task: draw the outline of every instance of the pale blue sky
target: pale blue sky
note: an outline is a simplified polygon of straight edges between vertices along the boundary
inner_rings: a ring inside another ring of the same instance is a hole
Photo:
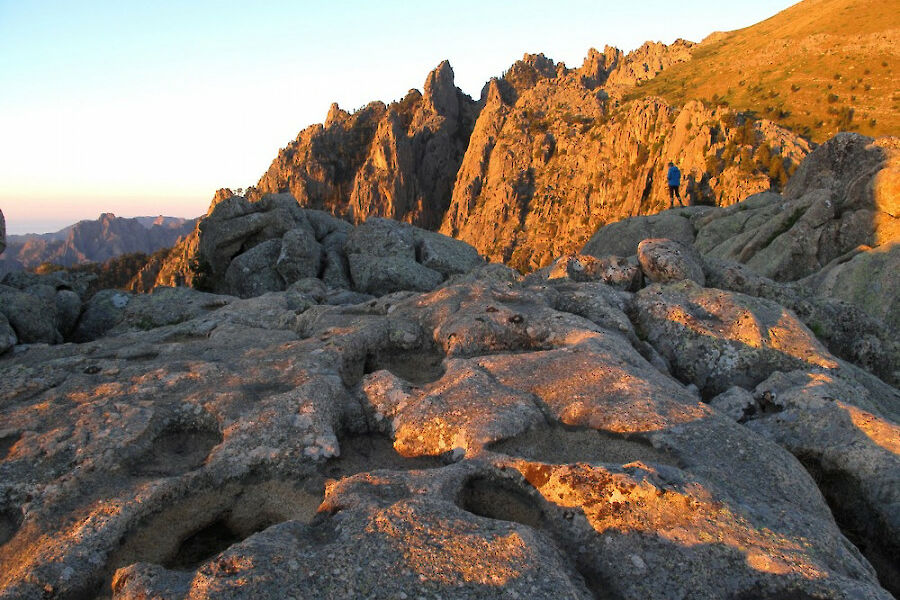
[[[444,59],[450,59],[459,86],[475,98],[488,77],[498,75],[526,52],[541,52],[572,67],[580,65],[589,48],[609,44],[629,51],[649,39],[670,43],[678,37],[699,41],[713,31],[745,27],[775,14],[792,2],[769,0],[741,3],[701,0],[676,3],[657,0],[607,3],[579,0],[558,2],[467,0],[448,2],[305,2],[70,0],[0,0],[0,203],[10,233],[50,231],[108,210],[122,216],[166,214],[193,217],[204,213],[217,187],[245,187],[256,182],[279,150],[304,127],[323,120],[332,100],[351,110],[374,100],[392,101],[421,86],[428,72]]]

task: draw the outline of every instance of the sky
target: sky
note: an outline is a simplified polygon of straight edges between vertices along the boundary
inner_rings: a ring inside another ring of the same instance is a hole
[[[670,43],[679,37],[698,42],[711,33],[749,26],[786,8],[793,2],[774,0],[735,3],[711,0],[603,2],[582,0],[536,1],[456,0],[452,2],[382,0],[378,2],[351,1],[109,0],[0,0],[0,208],[6,217],[7,233],[49,232],[108,211],[120,216],[164,215],[194,217],[205,213],[216,189],[254,186],[281,148],[309,124],[323,122],[332,101],[351,111],[375,100],[388,102],[402,98],[410,88],[421,89],[427,74],[445,58],[453,65],[458,86],[476,99],[488,78],[498,76],[526,52],[544,54],[571,67],[580,66],[589,48],[612,45],[628,52],[648,40]]]

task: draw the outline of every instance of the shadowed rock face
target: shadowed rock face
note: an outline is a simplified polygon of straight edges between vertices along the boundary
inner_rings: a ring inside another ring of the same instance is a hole
[[[897,455],[888,450],[897,404],[897,391],[830,355],[795,318],[758,299],[684,282],[651,285],[637,294],[563,276],[529,282],[485,267],[429,293],[402,291],[350,305],[324,304],[332,290],[318,280],[302,280],[294,289],[246,299],[183,290],[180,303],[207,307],[176,322],[146,322],[144,328],[121,323],[113,334],[80,345],[30,346],[0,360],[0,598],[296,598],[397,597],[661,598],[783,597],[888,599],[873,569],[839,529],[815,481],[835,510],[849,512],[859,546],[884,552],[894,538],[889,482],[898,470]],[[740,306],[770,338],[732,348],[736,363],[718,363],[710,374],[688,371],[653,327],[692,325],[698,349],[734,344],[736,337],[716,325]],[[704,404],[694,387],[715,389],[726,367],[752,374],[740,412]],[[864,511],[848,500],[847,487],[827,485],[838,476],[852,477]],[[849,419],[835,420],[823,397],[836,397]],[[799,357],[787,366],[769,357],[776,351]],[[390,251],[410,250],[403,229]],[[828,391],[806,383],[832,380]],[[856,467],[877,457],[877,469]],[[825,420],[840,433],[823,434]],[[795,369],[785,380],[776,370]]]

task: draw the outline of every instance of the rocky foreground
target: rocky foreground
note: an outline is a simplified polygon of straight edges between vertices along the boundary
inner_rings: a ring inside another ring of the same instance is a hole
[[[897,268],[898,143],[846,134],[812,152],[782,195],[760,194],[728,208],[692,207],[629,220],[600,229],[583,250],[525,277],[503,265],[485,264],[468,244],[392,221],[373,218],[355,228],[317,211],[301,209],[286,196],[218,198],[192,244],[199,281],[210,293],[179,286],[140,296],[109,290],[86,299],[79,281],[63,275],[6,277],[0,291],[0,340],[6,340],[0,371],[0,598],[592,598],[889,599],[900,590],[900,417]]]

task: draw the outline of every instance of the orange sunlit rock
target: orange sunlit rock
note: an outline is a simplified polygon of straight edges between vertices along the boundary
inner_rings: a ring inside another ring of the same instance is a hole
[[[854,425],[867,436],[873,442],[882,448],[900,456],[900,427],[868,412],[841,401],[840,407],[848,413]]]
[[[402,506],[395,505],[378,516],[371,526],[372,531],[404,539],[408,549],[402,567],[408,568],[430,581],[451,581],[458,578],[464,581],[493,586],[501,586],[522,574],[522,568],[529,553],[528,545],[518,533],[492,534],[479,531],[470,522],[460,520],[441,523],[437,526],[419,524],[414,512]]]
[[[628,473],[615,473],[600,467],[582,464],[552,466],[515,461],[511,464],[552,504],[581,510],[595,532],[637,533],[664,538],[680,545],[722,544],[739,550],[747,555],[747,563],[756,570],[781,574],[792,572],[808,578],[824,577],[826,573],[803,557],[803,547],[796,541],[768,529],[759,528],[715,499],[713,494],[698,483],[689,484],[681,491],[655,485],[646,477],[636,478]],[[626,467],[636,475],[653,473],[653,469],[641,463],[635,463]]]

